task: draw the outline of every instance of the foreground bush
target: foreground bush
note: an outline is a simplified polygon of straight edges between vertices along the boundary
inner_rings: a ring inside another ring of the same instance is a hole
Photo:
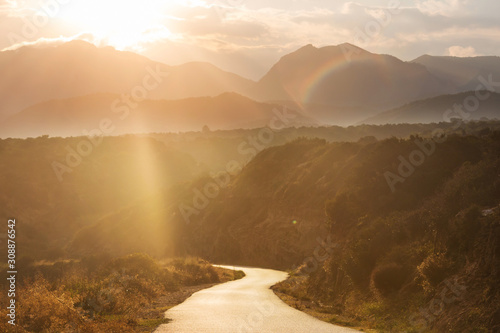
[[[127,256],[113,259],[105,257],[97,257],[85,258],[78,262],[70,261],[36,265],[26,270],[27,279],[19,281],[18,290],[16,326],[12,327],[3,320],[0,324],[0,332],[79,332],[86,333],[115,332],[119,333],[139,331],[139,324],[145,314],[159,297],[175,290],[180,286],[219,282],[219,274],[209,263],[195,258],[170,260],[162,264],[145,254],[133,254]],[[2,297],[0,315],[6,319],[6,302]]]
[[[417,268],[419,272],[423,279],[424,286],[429,286],[433,287],[437,285],[450,275],[450,269],[452,264],[448,258],[442,253],[437,254],[433,254],[426,258]]]
[[[408,276],[408,271],[400,265],[392,264],[384,265],[375,269],[372,275],[372,280],[375,288],[382,294],[387,294],[391,292],[398,291],[402,287]]]

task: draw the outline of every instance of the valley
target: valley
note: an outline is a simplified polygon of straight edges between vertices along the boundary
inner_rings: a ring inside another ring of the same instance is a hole
[[[500,86],[498,6],[490,2],[447,1],[379,2],[272,1],[152,1],[145,5],[136,1],[53,1],[49,4],[0,0],[0,67],[0,217],[6,224],[0,230],[0,251],[7,255],[0,268],[9,278],[0,281],[0,331],[21,333],[228,332],[492,332],[500,330]]]

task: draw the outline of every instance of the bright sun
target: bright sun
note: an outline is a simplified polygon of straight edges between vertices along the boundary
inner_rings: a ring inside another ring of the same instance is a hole
[[[175,6],[181,4],[188,4],[188,1],[170,1],[150,0],[146,1],[130,0],[74,0],[64,7],[61,13],[61,18],[81,31],[88,32],[99,38],[106,40],[107,44],[111,45],[119,49],[136,46],[142,42],[146,42],[150,39],[159,37],[168,38],[170,34],[169,30],[164,25],[167,19],[169,10]]]

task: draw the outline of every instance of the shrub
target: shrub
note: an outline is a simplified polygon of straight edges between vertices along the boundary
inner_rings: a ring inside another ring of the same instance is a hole
[[[157,262],[152,258],[148,255],[143,253],[137,253],[115,259],[110,263],[110,268],[116,272],[117,271],[130,276],[136,276],[150,278],[159,276],[161,273],[161,268]]]
[[[468,208],[464,215],[464,217],[460,226],[459,236],[461,236],[464,249],[469,249],[472,245],[481,226],[480,220],[481,212],[478,206],[474,205]]]
[[[439,253],[437,254],[433,254],[426,258],[418,267],[418,271],[424,280],[424,284],[427,284],[433,287],[437,286],[441,282],[450,275],[450,271],[452,264],[450,260],[446,257],[444,253]]]
[[[326,205],[326,213],[330,220],[332,230],[343,231],[353,224],[357,220],[359,213],[360,209],[357,197],[353,193],[345,193],[338,194],[334,199],[327,202]]]
[[[187,258],[185,259],[176,259],[172,261],[170,265],[171,265],[179,276],[183,284],[188,285],[194,285],[208,283],[212,283],[219,282],[219,277],[216,271],[213,266],[202,260],[195,258]]]
[[[30,332],[61,332],[73,329],[83,322],[83,319],[74,307],[71,299],[56,290],[51,290],[47,281],[41,278],[37,278],[33,283],[28,285],[26,289],[19,295],[18,321],[18,325]]]
[[[383,295],[396,291],[400,290],[400,289],[408,277],[408,272],[403,266],[393,263],[375,268],[372,274],[372,279],[374,287]]]

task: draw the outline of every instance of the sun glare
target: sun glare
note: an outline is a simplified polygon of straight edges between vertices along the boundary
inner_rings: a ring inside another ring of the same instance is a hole
[[[142,42],[146,42],[153,37],[156,39],[159,37],[167,38],[171,35],[168,29],[164,24],[169,14],[169,10],[178,5],[184,3],[181,1],[168,1],[151,0],[142,2],[136,0],[132,1],[112,0],[101,1],[99,0],[77,0],[67,5],[61,12],[61,18],[68,24],[73,26],[81,31],[89,32],[98,38],[104,40],[108,44],[120,49],[136,46]]]

